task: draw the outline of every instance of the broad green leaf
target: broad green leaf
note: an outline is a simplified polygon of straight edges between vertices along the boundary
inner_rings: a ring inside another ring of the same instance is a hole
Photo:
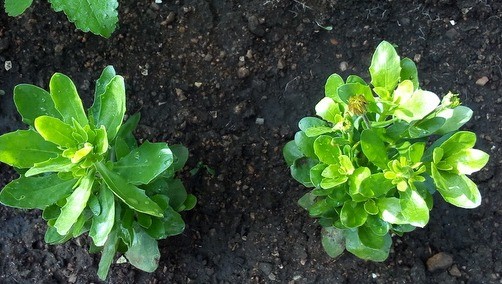
[[[108,273],[110,267],[113,262],[117,250],[118,242],[117,229],[113,229],[110,233],[103,247],[102,255],[99,264],[97,273],[99,278],[104,281],[106,280]]]
[[[307,210],[309,210],[315,203],[316,196],[310,193],[312,192],[308,192],[298,200],[298,205]]]
[[[335,258],[342,254],[345,249],[345,240],[344,231],[339,229],[335,227],[325,227],[322,231],[322,245],[324,249],[330,257]]]
[[[328,126],[328,123],[325,121],[321,119],[314,117],[304,117],[299,121],[298,125],[300,129],[300,130],[305,131],[310,128],[312,127],[327,126]]]
[[[437,189],[446,201],[458,207],[471,209],[478,207],[481,203],[481,196],[476,184],[464,175],[461,175],[438,171],[433,163],[431,166],[432,176],[437,187]]]
[[[177,179],[175,179],[167,181],[166,186],[164,193],[169,199],[169,206],[173,208],[173,209],[177,211],[182,207],[188,196],[185,188],[181,180]]]
[[[320,184],[320,187],[324,189],[329,189],[343,184],[347,182],[348,178],[347,176],[335,176],[337,177],[332,177],[324,178]]]
[[[397,118],[410,122],[414,120],[419,120],[423,118],[434,110],[439,105],[440,101],[439,97],[435,94],[431,92],[422,90],[418,90],[413,93],[409,99],[402,99],[399,103],[399,107],[395,110],[394,114]]]
[[[295,135],[294,140],[299,150],[307,157],[317,159],[317,157],[315,154],[313,145],[316,138],[317,137],[308,137],[305,133],[304,131],[298,131]]]
[[[68,233],[68,234],[63,236],[57,233],[57,231],[54,227],[50,226],[49,226],[46,231],[44,238],[45,242],[52,245],[56,244],[60,244],[64,243],[73,237],[72,233]]]
[[[149,228],[145,230],[150,236],[156,239],[163,239],[167,237],[181,234],[185,228],[185,224],[180,214],[170,207],[167,207],[164,213],[164,218],[152,218],[152,222]]]
[[[195,195],[189,194],[188,194],[186,199],[183,205],[184,209],[182,210],[185,211],[192,210],[195,206],[197,203],[197,197]]]
[[[385,195],[390,190],[396,186],[393,185],[391,180],[385,178],[383,173],[377,173],[365,178],[362,182],[359,190],[362,195],[368,197],[379,197]]]
[[[57,158],[52,158],[46,161],[34,164],[34,166],[29,169],[25,174],[26,177],[28,177],[43,173],[52,172],[70,172],[75,165],[67,158],[60,156],[55,157]]]
[[[379,217],[383,220],[389,223],[394,224],[408,224],[408,222],[401,213],[402,209],[400,199],[393,197],[387,198],[381,198],[377,200],[377,204],[379,211]]]
[[[320,163],[311,168],[310,171],[310,180],[314,187],[316,187],[316,188],[320,186],[320,184],[324,178],[322,175],[322,173],[327,166],[326,164]]]
[[[379,217],[374,215],[369,215],[365,224],[366,227],[370,228],[373,233],[379,236],[383,236],[387,234],[391,227],[387,222],[383,220]]]
[[[70,21],[74,23],[77,28],[85,32],[90,31],[95,34],[100,35],[106,38],[110,37],[114,30],[118,21],[118,15],[117,10],[118,4],[118,0],[76,0],[72,1],[62,0],[48,0],[52,4],[52,8],[57,12],[64,11]]]
[[[66,148],[76,147],[78,143],[72,136],[74,130],[71,125],[67,124],[56,118],[43,115],[45,116],[40,116],[35,119],[34,125],[38,133],[47,141]]]
[[[149,183],[167,169],[173,162],[173,155],[166,143],[151,143],[147,141],[140,146],[140,147],[133,150],[126,156],[115,163],[113,168],[116,173],[120,175],[123,179],[129,183],[136,185]]]
[[[27,8],[31,6],[33,0],[5,0],[5,10],[8,15],[14,17],[21,15]]]
[[[462,150],[471,148],[475,145],[476,141],[476,134],[471,132],[465,131],[460,131],[455,133],[445,141],[439,146],[443,149],[444,157],[447,157],[458,152]]]
[[[433,154],[436,149],[440,148],[441,145],[450,138],[457,132],[451,132],[442,136],[433,143],[426,149],[422,158],[422,162],[426,163],[434,161],[433,160]],[[441,159],[443,155],[444,151],[441,147]]]
[[[115,220],[115,206],[114,195],[112,191],[107,188],[103,183],[99,190],[97,197],[101,209],[99,215],[94,217],[92,220],[92,223],[89,234],[93,241],[96,246],[103,246],[107,240],[109,235],[112,230]]]
[[[93,105],[89,109],[89,117],[92,117],[95,125],[95,117],[100,117],[101,107],[102,95],[106,92],[108,84],[112,81],[116,75],[115,69],[111,66],[107,66],[102,72],[99,79],[96,81]]]
[[[95,147],[95,153],[99,155],[105,154],[108,150],[109,146],[109,142],[106,130],[103,124],[100,128],[95,130],[96,135],[94,143]]]
[[[358,202],[363,201],[367,199],[364,195],[361,194],[361,185],[362,181],[371,175],[371,172],[369,168],[365,167],[360,167],[356,169],[355,169],[353,173],[349,178],[349,191],[351,196],[353,200]]]
[[[313,187],[313,186],[310,179],[310,169],[317,164],[317,161],[307,158],[301,158],[296,160],[290,168],[291,174],[293,178],[307,187]]]
[[[322,215],[332,210],[333,209],[326,201],[326,199],[319,199],[308,209],[310,217],[317,217]]]
[[[37,208],[42,209],[55,203],[66,196],[70,193],[77,180],[72,180],[62,181],[55,173],[41,177],[21,177],[7,184],[0,193],[0,202],[5,205],[16,208],[31,209]]]
[[[387,259],[390,249],[392,242],[391,238],[389,234],[383,235],[383,241],[381,241],[381,247],[377,248],[372,248],[367,246],[363,244],[359,236],[358,230],[346,230],[346,249],[351,253],[362,259],[370,260],[372,261],[381,262]]]
[[[184,146],[180,144],[175,144],[169,146],[173,154],[173,163],[171,167],[172,167],[173,171],[178,171],[182,169],[187,161],[189,156],[189,152],[187,148]]]
[[[402,211],[401,212],[402,216],[406,219],[408,223],[414,226],[423,228],[429,221],[429,209],[425,201],[420,194],[416,191],[409,188],[404,192],[400,192],[400,199]]]
[[[66,203],[61,209],[61,213],[57,219],[54,225],[60,235],[66,235],[70,230],[77,220],[82,213],[87,204],[88,199],[89,199],[94,181],[94,173],[92,170],[88,175],[83,177],[80,181],[77,187],[70,196],[66,199]]]
[[[116,75],[106,86],[102,94],[96,94],[96,99],[99,103],[93,105],[89,111],[92,115],[96,129],[103,125],[105,127],[109,141],[113,141],[122,123],[126,108],[125,86],[123,77]]]
[[[317,115],[321,117],[327,121],[334,123],[337,123],[337,116],[342,114],[341,113],[340,108],[338,104],[333,99],[328,97],[325,97],[315,106],[316,114]]]
[[[154,202],[146,195],[144,191],[129,183],[120,176],[107,168],[101,161],[95,164],[97,170],[101,176],[108,187],[113,191],[115,195],[130,207],[139,212],[145,213],[153,216],[162,217],[162,211],[158,205]]]
[[[288,141],[283,148],[283,156],[288,166],[289,166],[293,165],[294,161],[304,156],[302,152],[300,151],[295,142],[296,141]]]
[[[117,134],[118,138],[119,137],[125,138],[124,139],[129,142],[132,138],[132,143],[133,141],[135,146],[137,142],[132,135],[138,124],[141,116],[142,115],[138,112],[131,116],[121,125]]]
[[[420,162],[422,157],[425,150],[425,142],[418,142],[411,144],[406,154],[407,154],[407,159],[413,163],[418,163]]]
[[[363,245],[373,249],[379,249],[384,246],[387,234],[382,235],[376,234],[369,227],[365,226],[362,226],[358,228],[358,233],[359,239]]]
[[[401,81],[408,80],[412,81],[413,82],[414,90],[417,90],[419,87],[418,73],[417,68],[415,64],[411,59],[407,58],[403,58],[401,61],[401,74],[400,72]]]
[[[152,225],[152,216],[146,214],[140,213],[136,213],[136,218],[137,224],[139,224],[142,228],[147,229]]]
[[[443,160],[447,164],[453,167],[452,173],[465,174],[469,175],[482,169],[487,163],[489,159],[489,155],[481,150],[475,149],[464,149],[450,155]]]
[[[313,146],[314,152],[320,161],[328,165],[333,164],[339,164],[339,157],[341,156],[341,152],[340,147],[334,138],[326,135],[321,135],[314,141]]]
[[[368,85],[364,79],[359,76],[355,75],[349,75],[346,80],[346,83],[358,83],[364,85]]]
[[[44,115],[52,116],[56,118],[61,118],[61,116],[56,109],[51,97],[49,93],[43,89],[33,85],[25,84],[19,84],[14,89],[14,100],[17,110],[21,114],[23,122],[33,127],[34,127],[34,120],[38,117]],[[19,0],[12,0],[17,1]]]
[[[434,118],[422,120],[417,123],[413,124],[408,130],[410,138],[417,139],[415,138],[420,138],[430,136],[435,133],[444,125],[445,121],[445,119],[441,117],[434,117]]]
[[[126,257],[132,265],[142,270],[147,272],[151,272],[155,271],[158,266],[160,258],[160,250],[159,252],[157,241],[147,234],[143,229],[138,226],[134,226],[134,235],[132,244],[129,248],[125,254]]]
[[[343,206],[340,213],[340,219],[343,225],[349,228],[355,228],[363,225],[366,221],[368,215],[364,208],[364,203],[360,203],[352,201],[346,201]]]
[[[393,91],[400,79],[401,69],[401,64],[400,58],[395,49],[389,42],[383,41],[378,45],[373,55],[371,64],[369,68],[370,73],[371,77],[371,84],[375,87],[381,87],[385,88],[390,91]]]
[[[350,97],[357,95],[364,95],[365,99],[369,102],[374,102],[374,99],[373,94],[370,87],[369,86],[358,83],[348,83],[339,87],[338,90],[339,96],[342,101],[347,104],[349,100]]]
[[[55,157],[61,152],[55,144],[45,141],[41,135],[32,130],[17,130],[17,131],[4,134],[0,136],[0,161],[17,168],[31,168],[35,163],[39,163]]]
[[[309,137],[317,137],[317,136],[329,133],[334,132],[333,128],[326,126],[319,126],[317,127],[312,127],[305,130],[305,134]]]
[[[65,75],[60,73],[55,73],[52,77],[50,81],[50,94],[55,105],[55,107],[59,112],[63,118],[63,121],[71,125],[73,118],[82,126],[88,125],[88,122],[83,106],[82,102],[78,94],[75,86],[71,79]]]
[[[375,215],[379,213],[378,208],[374,200],[372,199],[368,200],[364,203],[364,208],[367,213],[371,215]]]
[[[361,147],[364,154],[371,162],[377,166],[382,169],[386,169],[388,162],[387,151],[384,143],[377,134],[376,132],[371,129],[365,129],[361,134]]]
[[[445,118],[445,123],[441,127],[436,133],[442,135],[447,133],[453,131],[457,130],[471,119],[473,112],[470,108],[463,106],[458,106],[452,109],[448,108],[444,109],[436,114],[437,117]]]
[[[328,78],[325,85],[325,96],[334,100],[334,101],[341,102],[340,98],[339,98],[337,89],[342,85],[344,84],[344,81],[342,77],[337,74],[333,74],[328,77]]]

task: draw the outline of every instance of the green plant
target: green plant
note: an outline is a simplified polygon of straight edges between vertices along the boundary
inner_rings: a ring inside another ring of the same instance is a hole
[[[96,83],[94,102],[86,114],[74,84],[67,76],[57,73],[52,76],[48,92],[36,86],[25,84],[17,85],[14,90],[14,100],[18,111],[29,128],[4,134],[0,138],[0,161],[16,168],[21,176],[4,187],[0,194],[0,202],[5,205],[18,208],[43,210],[42,216],[49,224],[44,238],[47,243],[58,244],[87,232],[91,240],[91,252],[102,252],[98,273],[100,279],[105,279],[116,252],[123,252],[130,263],[140,269],[151,272],[157,268],[160,254],[156,240],[179,234],[184,230],[185,224],[178,212],[193,208],[197,199],[192,195],[188,195],[181,181],[175,177],[175,172],[183,167],[188,157],[188,150],[180,145],[169,146],[165,143],[145,143],[138,145],[132,133],[139,121],[139,114],[133,115],[123,124],[123,119],[126,111],[124,78],[115,74],[113,67],[109,66],[102,73]]]
[[[284,146],[283,154],[294,178],[305,186],[314,188],[299,200],[299,204],[308,211],[311,217],[319,218],[319,222],[322,226],[322,245],[331,257],[336,257],[346,250],[363,259],[382,261],[388,257],[392,233],[399,235],[427,225],[433,203],[432,194],[437,190],[445,201],[459,207],[472,208],[480,206],[481,198],[477,185],[466,176],[479,170],[488,162],[489,156],[485,152],[475,149],[476,134],[457,130],[473,116],[470,108],[460,105],[459,96],[449,93],[441,101],[434,93],[420,89],[416,66],[409,58],[401,59],[392,45],[384,41],[376,49],[370,66],[371,84],[367,84],[361,77],[351,75],[345,81],[336,73],[329,77],[325,86],[325,97],[315,106],[316,114],[323,119],[307,116],[299,121],[300,130],[291,141]]]
[[[74,23],[77,28],[85,32],[90,31],[95,34],[100,35],[106,38],[110,37],[114,30],[118,21],[117,11],[118,5],[118,0],[113,0],[47,0],[51,4],[54,11],[58,12],[63,11],[67,16],[70,21]],[[5,0],[4,6],[6,11],[9,16],[20,16],[27,8],[31,6],[33,0]]]

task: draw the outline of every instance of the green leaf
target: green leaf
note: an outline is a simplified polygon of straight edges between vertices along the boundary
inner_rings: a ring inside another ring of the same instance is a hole
[[[375,249],[379,249],[383,246],[384,246],[387,234],[382,235],[376,234],[369,227],[365,226],[362,226],[358,228],[358,233],[359,239],[363,245],[369,248]]]
[[[373,233],[379,236],[383,236],[387,234],[391,227],[387,222],[383,220],[379,217],[374,215],[369,215],[365,224],[368,228],[370,228]]]
[[[417,68],[415,64],[411,59],[407,58],[403,58],[401,61],[401,71],[400,75],[401,81],[408,80],[412,81],[413,82],[414,90],[417,90],[419,87],[418,73]]]
[[[311,168],[310,171],[310,180],[314,187],[318,187],[321,185],[320,184],[324,178],[322,175],[322,173],[327,166],[326,164],[320,163]]]
[[[122,123],[126,108],[125,86],[123,77],[117,75],[112,78],[104,88],[104,90],[101,89],[103,86],[97,84],[96,91],[99,92],[103,91],[103,93],[95,93],[95,104],[88,110],[92,115],[96,129],[103,125],[105,127],[109,141],[113,141]],[[100,79],[106,80],[106,75],[103,79],[104,73]],[[104,74],[106,72],[105,68]]]
[[[147,184],[166,170],[173,164],[173,155],[166,143],[151,143],[147,141],[140,146],[140,147],[133,150],[126,156],[121,159],[114,164],[114,171],[121,176],[129,183],[136,185],[143,184]]]
[[[166,185],[165,194],[169,199],[169,206],[171,206],[174,210],[178,211],[182,207],[186,200],[188,195],[187,194],[186,190],[182,182],[178,179],[174,179],[174,180],[167,181]]]
[[[101,108],[102,95],[106,92],[108,86],[111,81],[116,75],[114,67],[109,65],[109,66],[105,67],[101,74],[99,79],[96,81],[93,105],[89,109],[89,117],[95,118],[100,116]]]
[[[298,131],[295,135],[294,140],[299,150],[307,157],[317,159],[317,157],[314,151],[314,147],[313,145],[316,138],[317,137],[308,137],[305,133],[304,131]]]
[[[184,207],[183,211],[185,211],[192,210],[195,206],[197,203],[197,199],[195,195],[189,194],[186,199],[183,205]]]
[[[63,236],[57,233],[57,230],[53,227],[49,226],[46,231],[44,238],[45,242],[52,245],[56,244],[60,244],[64,243],[73,237],[72,233],[68,233],[67,235],[63,235]]]
[[[176,144],[169,146],[173,154],[173,161],[172,168],[175,172],[180,170],[183,168],[187,161],[189,156],[189,152],[187,148],[184,146],[180,144]]]
[[[377,166],[382,169],[386,169],[388,161],[387,152],[384,142],[380,138],[374,130],[370,129],[365,129],[361,134],[361,147],[364,154],[371,162]]]
[[[383,41],[378,45],[373,55],[371,64],[369,68],[370,73],[371,77],[371,84],[375,87],[382,87],[392,92],[394,90],[400,79],[401,69],[401,64],[400,58],[395,49],[389,42]]]
[[[325,96],[334,100],[334,101],[341,102],[341,101],[338,95],[338,91],[337,91],[340,86],[344,84],[344,81],[342,77],[337,74],[333,74],[328,77],[328,78],[325,85]]]
[[[94,182],[94,172],[90,171],[88,175],[83,177],[80,181],[78,186],[73,192],[66,200],[66,204],[61,208],[61,213],[57,219],[54,225],[57,231],[61,235],[66,235],[70,230],[77,220],[83,211],[87,204],[87,202],[90,196],[92,187]]]
[[[74,129],[69,125],[56,118],[48,116],[40,116],[35,119],[34,125],[37,131],[46,141],[51,142],[57,145],[67,148],[76,147],[78,143],[73,137]]]
[[[92,223],[89,234],[93,241],[96,246],[103,246],[107,240],[109,235],[112,230],[115,220],[115,206],[114,195],[112,191],[107,188],[103,183],[99,190],[97,197],[101,209],[99,215],[93,218]]]
[[[437,117],[445,118],[445,123],[441,127],[436,133],[442,135],[447,133],[453,131],[457,130],[471,119],[473,112],[470,108],[463,106],[458,106],[452,109],[448,108],[444,109],[436,114]]]
[[[325,121],[321,119],[313,117],[305,117],[300,120],[298,125],[300,129],[301,130],[305,132],[308,129],[312,127],[327,126],[328,126],[328,123]]]
[[[110,233],[103,247],[102,255],[99,264],[97,273],[99,278],[104,281],[106,280],[110,266],[112,264],[117,250],[118,242],[117,230],[115,229],[110,232]]]
[[[90,31],[95,34],[100,35],[106,38],[110,37],[114,30],[118,21],[118,15],[117,10],[118,4],[118,0],[75,0],[71,1],[65,0],[48,0],[52,4],[52,8],[57,12],[64,11],[70,21],[74,23],[77,28],[85,32]]]
[[[55,157],[57,158],[52,158],[43,162],[37,163],[26,172],[24,176],[28,177],[43,173],[52,172],[70,172],[75,165],[67,158],[60,156]]]
[[[88,122],[83,106],[82,102],[78,94],[75,86],[71,79],[65,75],[60,73],[55,73],[52,77],[50,81],[50,94],[55,105],[55,107],[59,112],[63,118],[63,121],[71,125],[73,118],[82,126],[88,125]]]
[[[371,172],[369,168],[365,167],[360,167],[356,169],[355,169],[353,173],[349,178],[349,192],[353,200],[358,202],[363,201],[367,199],[364,195],[361,194],[361,185],[363,181],[364,180],[371,175]]]
[[[377,200],[377,204],[379,211],[379,217],[383,220],[389,223],[394,224],[408,224],[408,222],[402,214],[402,209],[400,199],[393,197],[387,198],[381,198]]]
[[[31,6],[33,0],[5,0],[5,11],[6,11],[8,15],[13,17],[21,15],[27,8]]]
[[[353,96],[362,94],[368,102],[374,102],[374,99],[373,94],[370,87],[369,86],[358,83],[348,83],[339,87],[338,91],[340,99],[345,103],[347,104],[349,100],[349,98]]]
[[[359,76],[355,75],[349,75],[346,80],[346,83],[358,83],[364,85],[368,85],[364,79]]]
[[[489,155],[481,150],[475,149],[464,149],[450,155],[443,160],[446,164],[451,165],[453,168],[452,172],[458,174],[465,174],[469,175],[482,169],[487,163],[489,159]]]
[[[410,138],[420,138],[430,136],[435,133],[444,125],[445,121],[445,119],[441,117],[433,117],[435,118],[421,120],[417,123],[413,124],[408,130]]]
[[[310,193],[312,192],[308,192],[298,200],[298,205],[307,210],[309,210],[315,203],[316,196]]]
[[[475,145],[476,141],[476,134],[471,132],[465,131],[460,131],[455,133],[445,141],[439,146],[443,149],[444,155],[442,156],[447,157],[458,152],[462,150],[471,148]]]
[[[325,214],[333,209],[326,201],[326,199],[317,199],[316,202],[308,209],[310,217],[318,217],[324,214]]]
[[[288,166],[289,166],[293,165],[294,161],[304,156],[303,154],[297,146],[295,142],[296,141],[288,141],[283,148],[283,156]]]
[[[293,178],[307,187],[313,187],[313,186],[310,179],[310,169],[317,164],[317,161],[307,158],[301,158],[296,160],[290,168],[291,174]]]
[[[0,202],[7,206],[26,209],[35,209],[33,208],[43,209],[46,207],[55,203],[69,194],[77,180],[71,180],[63,181],[55,173],[41,177],[21,177],[7,184],[0,193]]]
[[[390,249],[392,242],[391,238],[389,234],[387,234],[382,237],[381,245],[379,248],[375,248],[369,247],[362,243],[359,234],[359,230],[346,230],[346,249],[351,253],[362,259],[370,260],[372,261],[381,262],[387,259]]]
[[[325,120],[334,123],[338,123],[337,119],[341,114],[340,108],[338,104],[333,99],[328,97],[325,97],[315,106],[316,114],[317,115],[321,117]]]
[[[51,97],[49,93],[43,89],[33,85],[25,84],[18,84],[14,89],[14,100],[17,110],[21,114],[23,122],[33,127],[34,127],[34,120],[40,116],[45,115],[57,118],[61,118],[61,116],[56,109]]]
[[[32,130],[17,130],[17,131],[4,134],[0,136],[0,161],[17,168],[31,168],[35,163],[39,163],[55,157],[61,152],[55,144],[45,141],[41,135]]]
[[[333,164],[339,164],[339,158],[341,155],[341,151],[339,146],[335,139],[331,137],[326,135],[322,135],[315,139],[313,146],[315,155],[319,158],[320,161],[328,165]]]
[[[95,129],[95,130],[96,135],[94,143],[95,147],[95,153],[99,155],[103,155],[104,154],[108,151],[109,145],[108,138],[106,130],[102,125],[99,129]]]
[[[325,134],[334,132],[334,131],[331,127],[325,126],[320,126],[316,127],[312,127],[306,130],[305,133],[308,137],[317,137],[317,136]]]
[[[429,209],[425,201],[420,194],[416,191],[409,188],[404,192],[400,192],[400,199],[402,211],[401,212],[402,216],[408,221],[408,224],[418,227],[424,227],[428,223],[429,219]]]
[[[322,231],[322,245],[324,249],[331,258],[336,258],[344,252],[345,248],[345,240],[344,231],[339,229],[335,227],[325,227]]]
[[[346,201],[343,206],[340,213],[340,219],[343,225],[349,228],[355,228],[361,226],[365,223],[368,216],[364,208],[364,204],[352,201]]]
[[[385,178],[383,173],[377,173],[365,178],[362,182],[359,190],[362,195],[368,197],[379,197],[385,195],[390,190],[396,186],[392,184],[392,181]]]
[[[439,172],[433,163],[431,166],[432,176],[437,187],[437,189],[446,201],[458,207],[470,209],[478,207],[481,203],[481,196],[476,184],[464,175],[460,175],[446,172]]]
[[[419,120],[423,118],[434,110],[439,105],[440,101],[437,95],[431,92],[422,90],[418,90],[413,92],[413,94],[408,99],[404,98],[399,102],[399,107],[395,110],[394,114],[397,118],[410,122],[415,120]],[[411,81],[405,81],[400,84],[402,84]],[[398,91],[396,89],[395,93]]]
[[[159,252],[157,241],[147,234],[142,228],[138,226],[134,226],[134,236],[132,244],[129,248],[125,254],[126,257],[132,265],[144,271],[148,272],[152,272],[156,270],[158,266],[160,258],[160,250]]]
[[[129,183],[125,181],[122,177],[115,173],[109,170],[101,161],[95,164],[97,170],[101,176],[108,187],[113,191],[115,195],[130,207],[135,210],[139,212],[145,213],[153,216],[162,217],[162,211],[158,205],[154,202],[146,195],[144,191]]]
[[[370,199],[371,200],[367,200],[364,204],[364,208],[367,213],[371,215],[375,215],[379,212],[375,202],[374,200]]]

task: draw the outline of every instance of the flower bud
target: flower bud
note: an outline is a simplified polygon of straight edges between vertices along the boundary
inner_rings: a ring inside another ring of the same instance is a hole
[[[348,110],[355,115],[362,115],[366,113],[367,111],[367,101],[363,94],[359,94],[353,96],[349,98],[348,105]]]

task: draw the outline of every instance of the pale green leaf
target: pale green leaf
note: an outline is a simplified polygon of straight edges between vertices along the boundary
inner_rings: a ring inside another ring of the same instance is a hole
[[[487,163],[489,159],[489,155],[481,150],[475,149],[463,149],[452,154],[443,160],[446,164],[453,166],[453,172],[459,174],[465,174],[469,175],[482,169]]]
[[[115,218],[115,206],[114,195],[112,191],[107,188],[103,183],[96,198],[98,201],[101,209],[98,216],[97,216],[92,219],[92,223],[89,234],[93,241],[96,246],[103,246],[108,238],[109,235],[112,230],[114,224]]]
[[[382,239],[379,243],[382,245],[378,248],[374,248],[364,245],[361,240],[359,234],[359,229],[353,230],[347,230],[345,236],[346,234],[346,249],[351,253],[362,259],[370,260],[372,261],[381,262],[387,259],[390,249],[392,242],[390,235],[386,234],[383,236],[374,235]]]
[[[344,84],[344,81],[342,77],[337,74],[333,74],[328,77],[328,78],[325,85],[325,96],[334,100],[334,101],[341,102],[340,97],[339,99],[337,88]]]
[[[37,131],[45,140],[66,148],[76,147],[78,143],[73,137],[74,130],[71,125],[65,123],[57,118],[52,117],[43,115],[36,118],[34,125]]]
[[[345,240],[344,231],[339,229],[335,227],[327,227],[322,229],[322,245],[324,249],[330,257],[335,258],[342,254],[345,250]]]
[[[464,175],[460,175],[446,172],[441,172],[432,164],[431,166],[432,176],[437,187],[437,189],[446,201],[458,207],[471,209],[478,207],[481,203],[481,195],[475,183]]]
[[[445,119],[445,123],[441,127],[436,133],[441,135],[453,131],[457,130],[471,119],[473,112],[470,108],[463,106],[458,106],[452,109],[450,108],[443,109],[442,111],[438,112],[436,116],[440,117]]]
[[[425,201],[420,194],[416,191],[409,188],[404,192],[400,192],[401,212],[402,216],[407,220],[408,224],[418,227],[424,227],[428,223],[429,219],[429,209]]]
[[[34,164],[42,162],[58,156],[61,152],[55,144],[45,141],[41,135],[32,130],[17,130],[17,131],[4,134],[0,136],[0,161],[17,168],[31,168]]]
[[[55,107],[59,112],[63,118],[63,121],[71,125],[73,118],[82,126],[88,125],[88,121],[84,110],[83,105],[76,88],[74,84],[70,78],[63,74],[59,73],[55,73],[51,78],[50,83],[50,94],[55,105]]]
[[[325,97],[315,106],[316,114],[317,115],[328,121],[333,123],[337,123],[337,116],[341,115],[341,113],[339,105],[333,99],[328,97]]]
[[[439,97],[435,94],[431,92],[422,90],[417,90],[407,99],[403,98],[399,103],[399,107],[395,110],[394,114],[397,118],[410,122],[414,120],[419,120],[423,118],[434,110],[439,105],[440,101]]]
[[[110,266],[112,264],[117,250],[118,242],[117,230],[115,229],[110,232],[110,233],[103,247],[102,254],[99,264],[97,273],[99,278],[104,281],[106,280]]]
[[[147,234],[143,229],[138,226],[133,226],[134,234],[133,240],[131,245],[128,249],[125,254],[126,257],[132,265],[142,270],[147,272],[151,272],[155,271],[158,266],[160,258],[160,250],[159,252],[157,241]]]
[[[390,91],[393,91],[400,79],[401,69],[401,62],[400,58],[395,49],[389,42],[383,41],[378,45],[373,55],[371,64],[369,69],[371,77],[371,84],[375,87],[381,87],[385,88]]]

